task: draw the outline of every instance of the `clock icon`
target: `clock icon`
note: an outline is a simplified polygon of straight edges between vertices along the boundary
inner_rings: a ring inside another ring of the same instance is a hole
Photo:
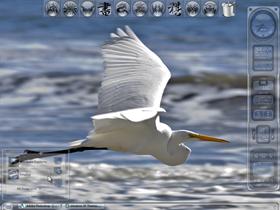
[[[274,16],[269,12],[265,10],[261,10],[263,11],[259,11],[254,14],[251,21],[251,29],[252,33],[255,37],[263,39],[268,38],[270,38],[275,33],[276,29],[276,22]]]

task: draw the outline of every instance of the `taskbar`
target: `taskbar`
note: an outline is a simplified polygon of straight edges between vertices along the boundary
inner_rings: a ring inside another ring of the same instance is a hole
[[[29,209],[73,209],[80,209],[97,210],[101,210],[105,209],[105,205],[104,204],[88,203],[3,203],[2,206],[2,210],[6,210]]]

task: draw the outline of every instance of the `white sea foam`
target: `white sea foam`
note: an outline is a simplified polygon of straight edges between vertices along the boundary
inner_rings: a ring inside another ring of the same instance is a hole
[[[246,178],[247,172],[244,166],[240,165],[228,165],[223,167],[210,165],[182,165],[178,167],[169,167],[157,164],[156,165],[138,166],[131,165],[127,166],[121,165],[116,166],[112,165],[96,164],[80,164],[74,163],[69,165],[71,169],[70,178],[70,200],[79,201],[92,201],[104,203],[111,202],[142,202],[140,201],[166,202],[166,205],[174,205],[167,203],[172,201],[187,202],[193,202],[198,203],[192,207],[198,207],[202,205],[200,208],[208,203],[220,203],[242,202],[253,203],[258,201],[257,197],[263,193],[255,193],[247,194],[246,185]],[[57,189],[57,191],[45,191],[46,195],[44,199],[40,198],[35,195],[32,199],[39,201],[48,201],[48,199],[56,199],[56,195],[63,195],[61,189]],[[34,169],[33,173],[40,177],[48,174],[47,170],[42,167],[39,169]],[[232,206],[224,207],[223,209],[250,209],[253,205],[243,206],[240,208],[237,204],[236,208]],[[279,193],[274,193],[272,197],[265,200],[269,203],[275,202],[275,198],[280,195]],[[36,183],[26,183],[27,186],[32,186]],[[136,205],[137,209],[143,209],[143,206]],[[57,196],[58,199],[63,199],[61,196]],[[69,199],[67,195],[64,199]],[[122,206],[116,204],[119,208]],[[13,191],[9,190],[10,194]]]

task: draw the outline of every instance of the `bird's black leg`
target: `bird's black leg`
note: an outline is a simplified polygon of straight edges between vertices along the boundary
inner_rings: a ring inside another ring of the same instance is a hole
[[[24,153],[14,158],[16,159],[10,164],[16,164],[27,160],[31,160],[37,158],[41,158],[63,154],[73,153],[77,152],[81,152],[91,150],[107,150],[107,148],[88,147],[80,147],[78,148],[71,148],[63,150],[52,151],[42,152],[30,150],[25,150]]]

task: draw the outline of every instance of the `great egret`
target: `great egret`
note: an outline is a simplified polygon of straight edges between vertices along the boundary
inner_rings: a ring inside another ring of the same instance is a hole
[[[39,152],[27,150],[25,153],[16,158],[15,163],[34,158],[50,156],[60,153],[77,152],[88,150],[102,150],[107,149],[115,151],[132,153],[142,155],[151,155],[163,163],[172,166],[178,165],[184,163],[189,156],[191,151],[184,143],[190,141],[204,141],[225,143],[229,141],[209,136],[200,134],[187,130],[180,130],[172,131],[168,125],[160,122],[159,113],[166,111],[160,105],[164,89],[171,76],[170,72],[158,56],[145,46],[127,25],[124,30],[118,28],[116,33],[111,33],[111,40],[103,46],[102,52],[105,62],[105,74],[99,91],[98,100],[99,101],[96,115],[92,116],[94,128],[85,139],[72,142],[69,149],[49,152]]]

